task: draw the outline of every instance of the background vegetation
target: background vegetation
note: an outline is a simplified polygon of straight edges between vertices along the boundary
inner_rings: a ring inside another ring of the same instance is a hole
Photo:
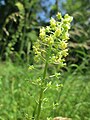
[[[43,120],[50,119],[56,116],[70,117],[74,120],[90,120],[90,26],[89,28],[90,20],[90,0],[52,0],[36,0],[12,0],[14,1],[8,0],[1,0],[0,3],[0,120],[31,120],[36,108],[35,108],[39,90],[38,86],[34,85],[32,81],[35,81],[39,77],[40,77],[42,73],[43,65],[41,62],[37,65],[34,60],[33,45],[36,40],[37,42],[39,29],[41,26],[45,26],[49,24],[50,16],[54,17],[59,10],[63,15],[67,13],[74,17],[72,24],[70,32],[69,49],[69,53],[70,53],[66,59],[68,65],[61,70],[60,71],[59,67],[54,67],[52,71],[52,65],[48,69],[48,74],[52,74],[56,72],[60,72],[61,74],[59,78],[52,78],[53,83],[53,87],[46,91],[45,96],[46,96],[44,101],[40,118]],[[33,71],[28,70],[29,65],[35,65],[40,70],[31,70]],[[61,85],[59,89],[55,89],[55,81],[59,81]],[[58,100],[58,105],[56,104]]]

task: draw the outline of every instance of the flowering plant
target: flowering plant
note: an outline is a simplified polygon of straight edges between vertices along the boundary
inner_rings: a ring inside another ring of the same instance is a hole
[[[40,30],[39,38],[35,43],[33,48],[34,48],[35,55],[35,59],[36,61],[43,60],[45,62],[56,64],[61,64],[59,65],[63,66],[65,65],[64,60],[65,62],[65,58],[68,54],[67,43],[69,38],[69,34],[68,31],[70,28],[70,22],[72,21],[72,17],[67,14],[63,17],[65,18],[62,17],[60,13],[58,13],[57,16],[57,21],[53,18],[51,18],[50,22],[50,26],[44,27],[43,26]]]
[[[33,47],[35,54],[35,61],[37,62],[42,60],[45,64],[43,75],[42,79],[40,79],[41,81],[40,86],[41,88],[39,96],[37,111],[36,120],[39,120],[40,113],[41,111],[41,107],[43,99],[43,94],[47,86],[51,86],[51,82],[49,82],[49,83],[45,81],[46,77],[46,73],[48,65],[49,64],[59,64],[62,68],[65,64],[65,58],[68,54],[67,43],[68,45],[69,34],[68,32],[70,28],[70,22],[71,22],[73,18],[67,14],[63,17],[65,18],[62,17],[61,13],[57,13],[56,18],[56,20],[53,18],[50,19],[50,25],[45,27],[43,27],[40,29],[39,38],[35,43]],[[55,75],[57,75],[56,73]]]

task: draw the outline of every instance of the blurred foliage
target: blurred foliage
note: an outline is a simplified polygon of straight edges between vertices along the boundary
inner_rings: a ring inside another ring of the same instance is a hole
[[[37,33],[36,33],[38,29],[36,15],[37,11],[39,8],[39,0],[35,1],[37,0],[31,1],[27,0],[18,2],[17,0],[13,2],[8,0],[9,1],[5,3],[5,5],[0,7],[3,11],[2,19],[0,22],[2,23],[0,34],[0,46],[1,52],[0,50],[1,55],[1,59],[6,59],[10,58],[15,61],[17,56],[18,60],[22,58],[29,63],[30,61],[32,65],[32,61],[33,62],[32,48],[33,40],[34,42],[37,38]],[[11,9],[15,11],[10,11]],[[1,8],[5,7],[4,8],[4,9]]]
[[[51,117],[52,118],[56,116],[70,117],[71,118],[74,120],[89,120],[90,116],[90,79],[90,71],[84,72],[84,75],[83,73],[83,69],[84,65],[80,65],[82,66],[77,66],[77,70],[76,70],[73,72],[72,73],[72,68],[70,67],[67,72],[63,72],[61,76],[58,78],[54,78],[50,77],[50,81],[48,85],[48,90],[45,91],[45,97],[43,101],[42,107],[41,116],[40,115],[41,120],[46,120],[46,119]],[[3,120],[26,120],[31,120],[32,116],[34,113],[36,109],[35,107],[37,103],[38,93],[40,89],[37,85],[33,84],[37,77],[38,78],[40,77],[42,73],[42,69],[36,70],[27,70],[28,66],[24,65],[25,66],[18,66],[9,62],[5,63],[0,64],[0,111],[0,119]],[[57,82],[61,84],[62,85],[58,86]],[[38,79],[38,84],[40,83]],[[52,83],[52,87],[50,87],[51,85]],[[55,87],[56,85],[57,83],[57,87]]]
[[[74,19],[72,25],[72,30],[70,32],[70,37],[71,37],[69,46],[71,47],[71,53],[69,61],[71,60],[72,62],[77,64],[82,62],[83,60],[81,59],[85,57],[85,53],[87,57],[86,59],[90,59],[90,55],[89,57],[90,51],[90,26],[89,28],[90,20],[90,0],[82,0],[84,1],[80,0],[76,1],[77,0],[68,0],[63,4],[65,9],[66,9],[66,12],[73,16]]]

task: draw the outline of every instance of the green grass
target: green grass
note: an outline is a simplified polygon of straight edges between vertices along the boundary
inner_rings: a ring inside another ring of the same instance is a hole
[[[28,65],[21,66],[13,64],[9,62],[5,63],[0,63],[0,120],[31,120],[32,114],[34,114],[36,107],[38,96],[39,87],[36,85],[34,85],[32,81],[35,81],[37,77],[38,77],[42,74],[42,70],[41,69],[38,71],[29,71],[28,69]],[[82,72],[77,70],[73,72],[70,71],[72,70],[68,70],[68,71],[64,73],[63,72],[60,78],[61,83],[63,83],[63,87],[57,90],[53,88],[55,87],[54,85],[46,91],[44,97],[45,95],[44,101],[42,105],[42,109],[41,116],[40,115],[41,120],[46,120],[46,119],[51,117],[52,118],[56,116],[70,117],[73,120],[90,120],[90,72],[88,69],[86,72]],[[54,80],[53,78],[53,80],[55,84],[56,79]],[[58,102],[58,106],[57,104]]]

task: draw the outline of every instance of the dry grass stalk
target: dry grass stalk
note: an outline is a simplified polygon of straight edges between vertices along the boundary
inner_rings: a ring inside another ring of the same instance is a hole
[[[66,118],[60,117],[56,117],[52,119],[55,120],[71,120],[71,118]]]

